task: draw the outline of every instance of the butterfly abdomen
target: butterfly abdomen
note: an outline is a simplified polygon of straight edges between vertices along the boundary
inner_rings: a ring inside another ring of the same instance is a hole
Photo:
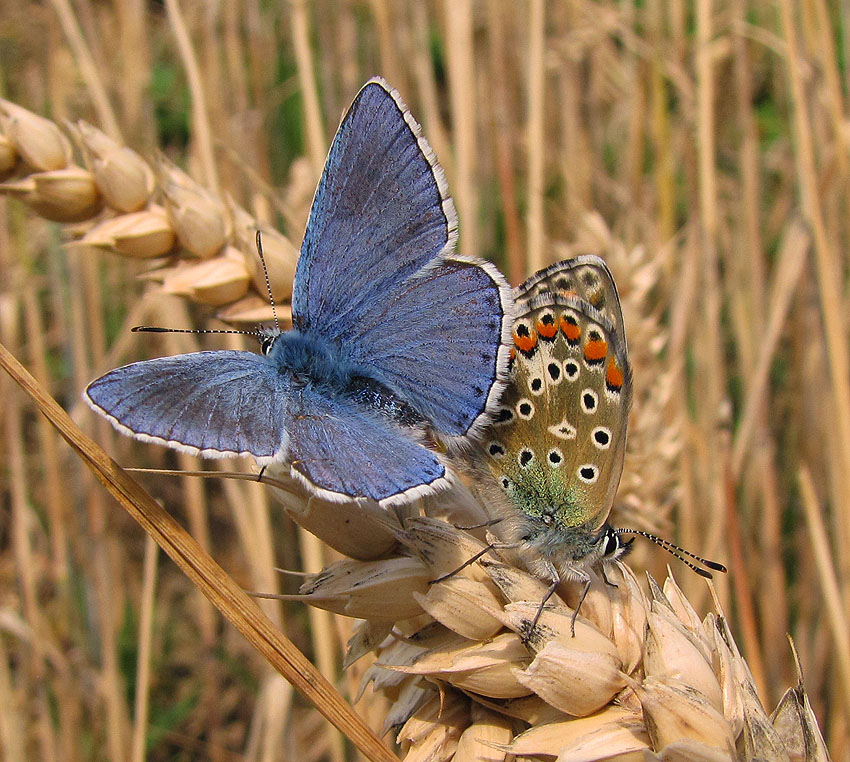
[[[359,375],[352,375],[349,380],[344,392],[346,396],[370,409],[376,410],[402,426],[421,428],[428,424],[427,419],[420,414],[409,404],[382,384],[374,379]]]

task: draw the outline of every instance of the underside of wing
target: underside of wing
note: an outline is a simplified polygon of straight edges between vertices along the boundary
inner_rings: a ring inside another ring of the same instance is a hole
[[[549,294],[562,297],[575,296],[585,301],[612,323],[616,332],[625,340],[624,326],[618,292],[611,273],[603,259],[595,255],[582,255],[574,258],[561,261],[539,271],[514,289],[514,297],[518,304],[520,311],[530,309],[537,299]]]
[[[511,382],[503,398],[499,417],[485,437],[484,456],[500,487],[520,510],[533,515],[553,514],[567,526],[601,526],[611,509],[622,471],[631,394],[631,376],[625,350],[612,324],[584,300],[574,297],[549,296],[548,302],[532,308],[514,323],[515,354],[512,363]]]

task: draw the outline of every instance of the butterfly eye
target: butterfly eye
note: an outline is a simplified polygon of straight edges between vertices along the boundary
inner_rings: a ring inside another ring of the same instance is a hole
[[[598,405],[598,395],[591,389],[587,388],[582,391],[581,396],[581,406],[583,411],[587,414],[591,414],[597,411],[596,410]]]
[[[261,339],[261,353],[264,355],[268,355],[270,352],[275,342],[278,337],[277,335],[264,335]]]
[[[596,447],[602,450],[606,450],[610,446],[611,440],[611,433],[608,428],[600,426],[593,429],[591,433],[591,437]]]
[[[606,531],[602,539],[602,560],[611,561],[622,558],[631,551],[634,538],[624,541],[619,533],[615,530],[609,527]]]
[[[578,467],[577,472],[578,477],[584,484],[594,484],[597,480],[599,476],[599,467],[593,464],[585,464]]]

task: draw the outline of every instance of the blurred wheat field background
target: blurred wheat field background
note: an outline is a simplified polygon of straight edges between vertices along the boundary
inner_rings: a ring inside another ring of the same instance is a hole
[[[57,122],[84,119],[153,163],[160,154],[298,246],[327,148],[340,117],[364,81],[379,73],[402,93],[446,171],[460,217],[460,251],[493,260],[514,285],[543,265],[585,252],[604,256],[619,286],[636,384],[628,447],[615,522],[657,532],[730,568],[716,588],[767,708],[796,680],[786,632],[800,651],[806,687],[834,760],[850,760],[850,387],[847,243],[850,238],[850,10],[844,2],[525,0],[227,2],[5,2],[0,6],[0,96]],[[0,731],[3,759],[108,760],[343,760],[341,738],[259,657],[108,497],[4,374],[0,379],[3,513],[0,524]],[[198,469],[196,460],[119,437],[83,407],[79,392],[97,374],[130,360],[196,348],[198,337],[130,335],[131,325],[220,326],[215,314],[250,322],[264,304],[244,269],[220,277],[227,299],[149,274],[153,264],[62,242],[89,229],[48,222],[13,198],[0,198],[0,338],[122,465]],[[246,589],[293,593],[296,585],[273,568],[317,570],[336,556],[290,522],[262,486],[146,475],[144,484]],[[352,621],[299,604],[262,601],[264,610],[352,700],[363,669],[339,670]],[[676,578],[700,614],[711,605],[705,582],[677,564]],[[662,578],[670,559],[656,547],[639,547],[628,564]],[[356,707],[378,729],[387,707],[368,689]],[[224,348],[230,339],[202,338],[204,348]]]

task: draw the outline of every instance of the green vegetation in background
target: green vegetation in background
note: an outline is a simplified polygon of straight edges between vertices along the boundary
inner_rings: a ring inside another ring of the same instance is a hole
[[[171,733],[183,726],[200,702],[201,690],[197,689],[189,695],[180,698],[160,701],[152,704],[146,739],[146,751],[151,752],[166,741]]]
[[[151,79],[151,95],[161,148],[168,153],[184,154],[190,138],[189,116],[190,100],[188,89],[179,69],[169,61],[156,57],[153,64]]]
[[[272,182],[279,186],[284,184],[292,162],[305,155],[304,114],[303,98],[300,89],[292,84],[297,81],[297,67],[290,47],[280,47],[276,65],[276,78],[271,87],[281,95],[277,107],[268,111],[268,132],[270,136],[269,155]]]

